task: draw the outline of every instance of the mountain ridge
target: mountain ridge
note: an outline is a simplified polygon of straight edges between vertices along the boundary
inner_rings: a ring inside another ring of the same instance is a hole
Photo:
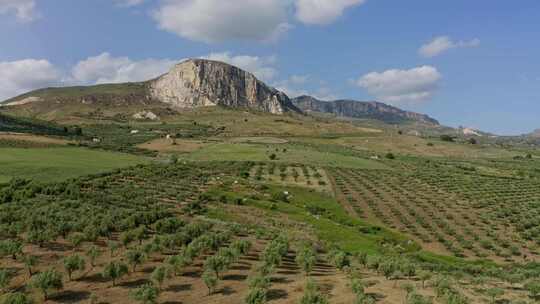
[[[339,117],[374,119],[389,123],[417,122],[430,126],[439,126],[439,122],[427,115],[403,110],[383,103],[373,101],[367,102],[346,99],[331,101],[323,101],[310,96],[301,96],[291,99],[284,93],[268,85],[256,78],[253,74],[226,63],[204,59],[188,59],[175,65],[166,73],[158,77],[142,82],[38,89],[4,101],[0,109],[5,112],[48,120],[61,120],[65,117],[99,119],[115,117],[122,120],[141,119],[140,113],[150,113],[152,117],[177,113],[181,113],[182,109],[215,106],[243,109],[250,109],[280,115],[286,113],[321,112],[333,114]]]
[[[311,96],[304,95],[292,99],[293,104],[302,110],[308,112],[319,112],[333,114],[339,117],[357,118],[366,119],[375,119],[390,123],[401,123],[407,121],[412,121],[435,126],[441,125],[437,120],[427,115],[403,110],[387,104],[375,101],[360,101],[349,99],[342,99],[330,101],[324,101]]]

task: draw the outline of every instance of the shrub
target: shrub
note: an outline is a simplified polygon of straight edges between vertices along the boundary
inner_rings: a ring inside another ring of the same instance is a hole
[[[31,298],[26,295],[26,294],[18,292],[14,292],[16,293],[10,293],[6,295],[1,303],[4,304],[33,304],[34,302]]]
[[[133,271],[135,272],[137,266],[143,264],[146,259],[146,254],[142,251],[138,249],[134,249],[136,250],[130,250],[126,253],[126,257],[128,261],[129,264],[133,267]]]
[[[255,289],[251,289],[245,299],[245,304],[263,304],[267,302],[267,290],[262,288],[253,288]]]
[[[72,279],[72,273],[76,271],[83,271],[86,267],[85,260],[81,257],[78,255],[73,255],[65,258],[63,262],[64,266],[65,269],[68,274],[68,277],[71,282]]]
[[[217,278],[219,278],[219,273],[226,270],[227,266],[227,261],[223,256],[219,255],[216,255],[209,257],[205,260],[204,265],[205,272],[206,271],[210,271],[214,273]]]
[[[107,264],[104,269],[102,275],[105,279],[109,279],[112,280],[114,286],[116,285],[116,281],[128,273],[128,267],[126,264],[117,262],[112,262],[108,264]]]
[[[158,288],[157,288],[151,284],[145,284],[137,289],[133,292],[131,293],[131,297],[135,300],[140,302],[144,304],[153,304],[157,303],[157,300],[159,296],[159,292]]]
[[[166,266],[162,265],[155,268],[151,275],[151,280],[158,285],[159,290],[161,290],[162,285],[165,280],[166,279],[171,277],[171,269]]]
[[[392,153],[387,153],[385,156],[385,158],[389,159],[393,159],[391,160],[395,159],[395,155]]]
[[[17,256],[18,255],[22,254],[22,244],[20,241],[10,240],[0,241],[0,256],[11,256],[12,260],[16,260]]]
[[[40,273],[34,276],[31,281],[30,286],[41,291],[46,301],[48,299],[48,295],[50,290],[57,290],[63,288],[62,275],[54,269],[50,269]]]
[[[184,267],[188,266],[192,261],[189,257],[184,254],[179,254],[181,255],[170,256],[172,257],[167,258],[166,263],[170,265],[172,268],[176,276],[179,276]]]
[[[208,289],[208,295],[211,295],[214,291],[217,286],[218,282],[218,277],[212,272],[207,270],[203,272],[202,277],[203,282],[204,282]]]
[[[307,276],[312,271],[315,264],[317,260],[316,254],[312,246],[306,245],[298,252],[296,258],[296,262],[304,272]]]
[[[328,304],[328,300],[319,292],[318,287],[313,280],[309,279],[307,282],[304,292],[303,296],[301,299],[300,304]]]
[[[444,134],[445,135],[441,135],[440,138],[443,141],[450,142],[454,142],[454,137],[450,135]]]

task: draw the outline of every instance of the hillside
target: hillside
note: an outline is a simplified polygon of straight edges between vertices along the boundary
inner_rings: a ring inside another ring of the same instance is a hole
[[[435,126],[439,125],[438,121],[426,115],[402,110],[398,108],[379,102],[368,102],[348,100],[322,101],[310,96],[300,96],[292,100],[294,104],[302,110],[308,112],[318,112],[334,114],[339,117],[344,117],[366,119],[375,119],[394,124],[408,122],[415,122]]]
[[[184,61],[173,67],[170,72],[159,77],[145,82],[54,88],[39,89],[10,99],[3,102],[0,111],[16,115],[64,122],[91,121],[100,120],[123,121],[138,119],[158,120],[162,117],[174,115],[185,110],[214,106],[248,109],[275,114],[283,114],[287,112],[300,113],[285,94],[264,84],[252,74],[230,65],[221,62],[197,59]]]

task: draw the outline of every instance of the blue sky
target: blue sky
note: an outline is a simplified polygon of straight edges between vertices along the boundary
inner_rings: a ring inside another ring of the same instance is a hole
[[[191,57],[203,57],[226,61],[251,71],[268,83],[292,95],[311,94],[324,99],[341,98],[382,101],[404,108],[429,114],[447,125],[472,127],[501,134],[521,134],[540,127],[540,21],[540,2],[536,0],[505,1],[489,0],[455,0],[449,1],[415,0],[404,1],[388,0],[86,0],[0,0],[0,100],[41,86],[83,84],[107,82],[137,81],[157,76],[179,60]]]

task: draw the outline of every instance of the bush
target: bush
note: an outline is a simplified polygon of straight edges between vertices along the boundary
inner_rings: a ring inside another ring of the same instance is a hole
[[[108,264],[107,264],[104,269],[102,275],[105,279],[109,279],[113,281],[113,286],[117,285],[116,284],[116,281],[128,273],[128,267],[126,264],[117,262],[112,262]]]
[[[50,269],[40,273],[33,277],[30,283],[30,286],[41,291],[46,301],[48,298],[48,294],[50,290],[57,290],[63,288],[62,275],[54,269]]]
[[[25,294],[23,293],[18,292],[14,293],[10,293],[6,295],[1,303],[4,304],[33,304],[34,302],[32,299]]]
[[[317,286],[313,280],[309,279],[306,285],[303,296],[301,299],[300,303],[303,304],[328,304],[328,300],[320,293]]]
[[[395,159],[395,155],[392,153],[387,153],[385,156],[385,158],[389,159],[393,159],[391,160]]]
[[[454,142],[455,138],[454,137],[450,135],[444,134],[445,135],[441,135],[440,138],[443,141],[450,142]]]
[[[267,289],[259,288],[253,288],[255,289],[251,289],[245,299],[245,304],[263,304],[267,302]]]
[[[157,299],[159,296],[159,289],[154,286],[151,284],[147,284],[140,287],[133,292],[131,293],[131,297],[135,300],[140,302],[144,304],[153,304],[157,303]]]
[[[72,279],[72,273],[76,271],[82,271],[86,268],[86,264],[84,259],[78,255],[73,255],[65,258],[63,262],[64,266],[65,269],[68,274],[68,277],[71,282]]]
[[[214,291],[218,283],[218,277],[212,272],[207,270],[203,272],[202,277],[203,282],[204,282],[208,289],[208,295],[211,295]]]

